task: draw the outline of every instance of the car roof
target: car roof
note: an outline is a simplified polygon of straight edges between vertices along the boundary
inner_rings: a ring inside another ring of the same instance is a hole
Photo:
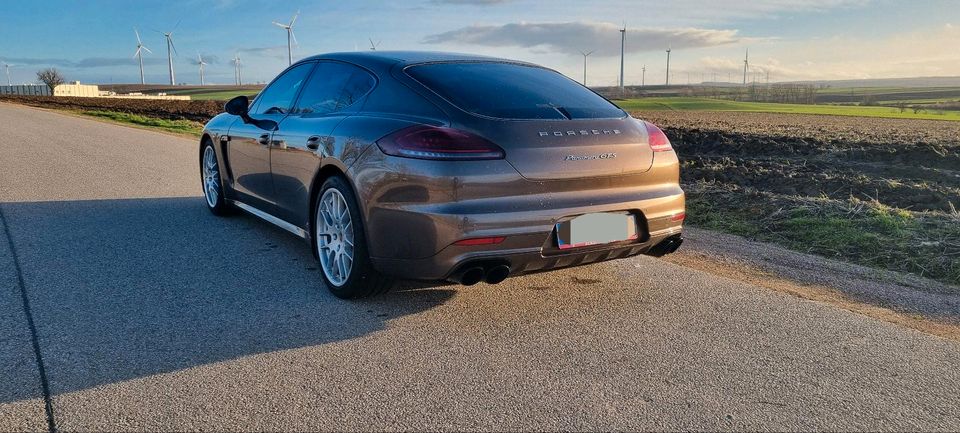
[[[529,64],[525,62],[487,56],[460,53],[425,51],[356,51],[354,52],[341,52],[322,54],[309,57],[303,60],[340,60],[372,68],[386,67],[398,64],[405,66],[423,63],[459,61],[482,61],[505,62]]]

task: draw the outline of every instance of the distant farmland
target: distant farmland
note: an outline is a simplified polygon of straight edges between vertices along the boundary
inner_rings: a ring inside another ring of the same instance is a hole
[[[147,94],[152,94],[165,93],[171,95],[187,95],[196,100],[228,100],[238,95],[256,96],[262,89],[264,85],[245,85],[241,86],[229,85],[203,86],[175,86],[150,84],[146,85],[132,84],[121,84],[117,85],[100,85],[101,90],[113,91],[119,93],[130,93],[137,92]]]
[[[732,101],[723,99],[684,97],[652,97],[613,101],[626,111],[725,111],[771,113],[806,114],[912,119],[960,121],[960,111],[940,110],[925,109],[917,111],[910,107],[906,107],[902,110],[896,107],[878,106],[807,104],[786,104]]]
[[[166,93],[173,95],[179,95],[190,96],[193,100],[228,100],[238,96],[245,95],[253,99],[259,92],[262,88],[261,87],[250,89],[215,89],[205,88],[186,90],[179,90],[169,91]]]

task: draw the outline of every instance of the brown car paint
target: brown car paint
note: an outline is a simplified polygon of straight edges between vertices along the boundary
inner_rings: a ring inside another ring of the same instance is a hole
[[[378,84],[364,99],[343,112],[321,116],[281,116],[276,131],[269,131],[268,146],[257,143],[252,125],[244,125],[234,116],[223,114],[209,122],[203,136],[219,144],[217,157],[223,169],[225,193],[230,199],[246,202],[311,234],[313,200],[325,176],[338,175],[347,178],[357,196],[372,262],[378,271],[401,278],[428,280],[448,279],[467,264],[483,261],[508,264],[512,274],[541,271],[646,253],[660,243],[681,233],[683,221],[674,218],[685,211],[684,194],[679,185],[679,162],[675,152],[651,152],[642,122],[629,118],[552,121],[506,121],[473,116],[460,111],[402,73],[403,68],[417,62],[458,60],[483,61],[487,58],[429,53],[337,53],[303,60],[354,63],[377,76]],[[479,134],[506,149],[506,159],[475,161],[441,161],[404,158],[385,155],[375,141],[397,130],[416,124],[447,126]],[[559,251],[553,236],[554,224],[587,212],[634,212],[640,225],[640,239]],[[505,241],[496,245],[454,246],[458,240],[504,235]],[[269,188],[260,183],[253,188],[244,182],[268,180]],[[269,168],[263,164],[263,153],[269,154]]]

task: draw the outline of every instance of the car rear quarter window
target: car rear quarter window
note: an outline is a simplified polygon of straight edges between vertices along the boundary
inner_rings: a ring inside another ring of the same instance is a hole
[[[289,112],[299,91],[303,86],[307,79],[315,63],[310,62],[297,65],[289,69],[276,79],[264,90],[260,94],[251,112],[253,114],[283,114]]]
[[[599,95],[557,72],[536,66],[502,62],[450,62],[415,65],[407,68],[406,73],[460,109],[473,114],[487,117],[516,120],[620,118],[626,115],[622,110]]]
[[[320,62],[307,84],[297,104],[296,112],[300,114],[327,114],[340,111],[352,105],[364,96],[374,87],[376,80],[369,72],[357,66],[338,62]]]

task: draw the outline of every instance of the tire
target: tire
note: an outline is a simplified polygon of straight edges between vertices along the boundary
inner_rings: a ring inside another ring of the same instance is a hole
[[[381,274],[375,270],[371,262],[361,215],[356,198],[351,187],[343,177],[335,176],[326,180],[318,191],[315,202],[313,216],[313,250],[320,264],[321,272],[324,282],[333,295],[343,299],[354,299],[372,296],[387,292],[394,286],[394,280]]]
[[[225,200],[224,195],[223,182],[214,146],[209,140],[205,140],[200,155],[200,162],[201,184],[203,188],[205,201],[209,210],[215,215],[220,216],[230,215],[232,208]]]

